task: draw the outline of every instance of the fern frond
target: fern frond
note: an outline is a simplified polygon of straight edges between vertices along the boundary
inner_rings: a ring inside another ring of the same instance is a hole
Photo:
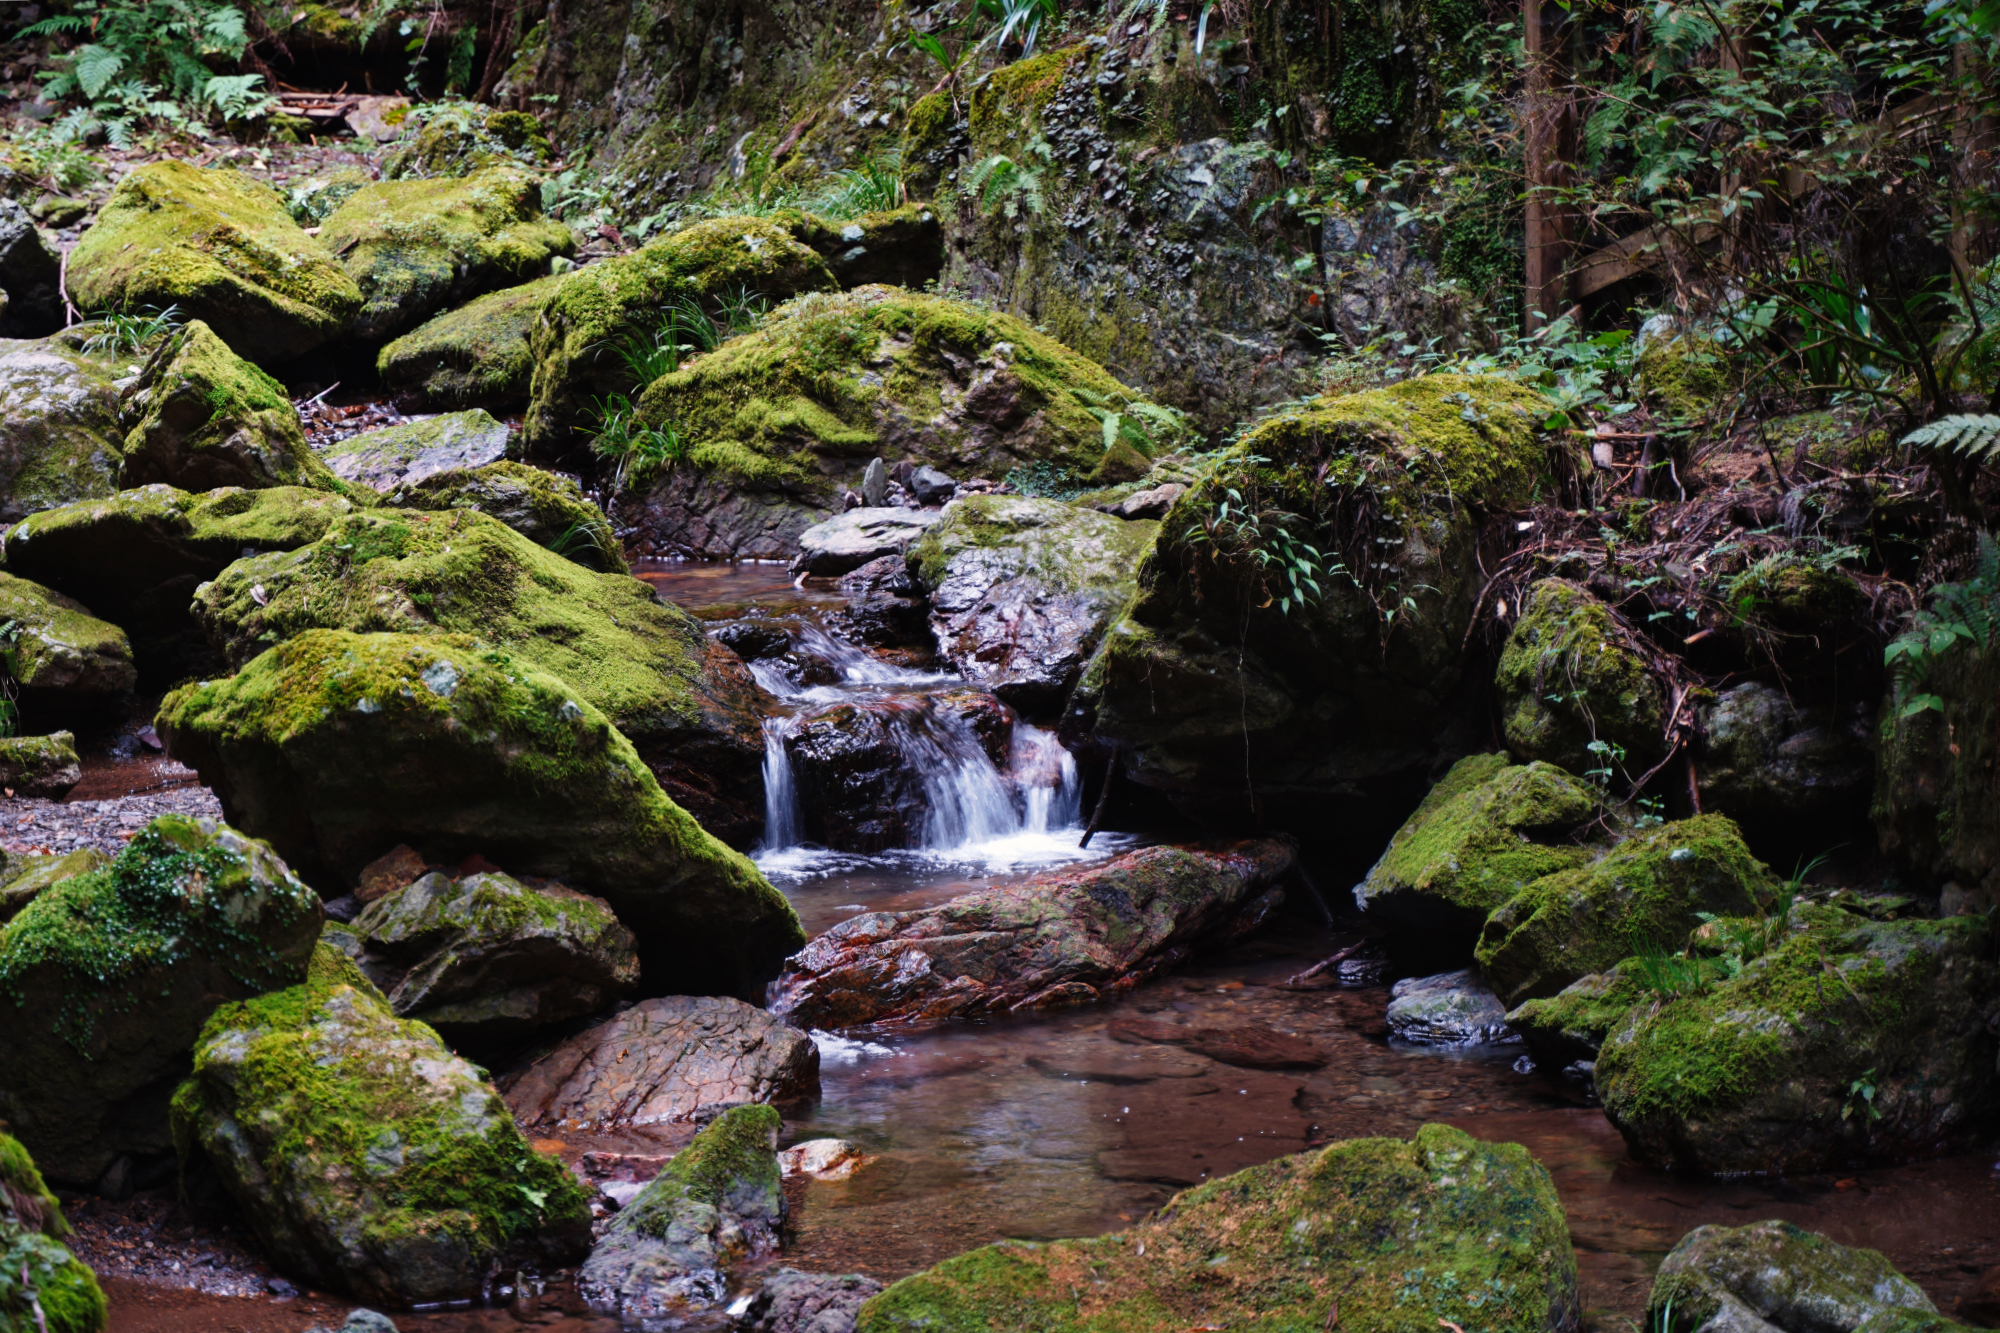
[[[2000,414],[1963,414],[1948,416],[1918,428],[1903,437],[1902,444],[1944,453],[1954,453],[1969,459],[1986,460],[2000,450]]]

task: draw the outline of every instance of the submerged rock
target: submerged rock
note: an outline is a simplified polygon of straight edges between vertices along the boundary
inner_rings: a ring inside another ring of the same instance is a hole
[[[1648,1326],[1666,1333],[1876,1333],[1947,1333],[1962,1326],[1942,1317],[1917,1284],[1897,1271],[1879,1251],[1842,1246],[1821,1235],[1775,1219],[1737,1228],[1703,1225],[1685,1235],[1662,1262],[1649,1298]]]
[[[94,616],[79,602],[13,574],[0,573],[0,620],[13,625],[7,652],[7,671],[20,691],[19,702],[28,713],[46,712],[57,715],[101,712],[115,707],[132,692],[138,680],[126,632]]]
[[[601,1024],[572,1037],[507,1082],[506,1096],[518,1120],[525,1126],[568,1124],[611,1127],[691,1120],[740,1103],[793,1101],[815,1095],[819,1085],[819,1054],[811,1039],[759,1009],[732,998],[671,996],[642,1001]]]
[[[66,880],[42,892],[0,930],[0,998],[16,1011],[0,1028],[0,1115],[34,1152],[48,1174],[63,1183],[87,1188],[123,1153],[159,1153],[172,1146],[166,1106],[175,1086],[185,1075],[196,1036],[219,1004],[295,984],[302,975],[322,922],[317,897],[264,845],[214,821],[169,814],[144,828],[110,865]]]
[[[474,409],[414,420],[352,437],[328,448],[321,456],[334,475],[383,493],[449,470],[478,468],[503,460],[508,453],[509,429],[482,410]]]
[[[1504,1007],[1476,971],[1467,969],[1428,977],[1403,979],[1393,985],[1386,1020],[1393,1035],[1402,1041],[1425,1046],[1460,1046],[1519,1042],[1520,1036],[1509,1027]]]
[[[202,1032],[191,1077],[172,1099],[177,1141],[185,1152],[197,1148],[217,1172],[266,1254],[299,1279],[394,1307],[478,1297],[494,1272],[575,1263],[589,1245],[590,1219],[584,1192],[560,1161],[535,1153],[480,1070],[451,1054],[427,1026],[396,1018],[385,999],[341,954],[323,946],[301,986],[219,1009]]]
[[[0,787],[11,794],[28,797],[61,798],[81,781],[82,774],[72,732],[63,731],[48,735],[0,737]]]
[[[0,1271],[7,1279],[0,1287],[0,1328],[14,1333],[101,1333],[107,1323],[107,1302],[92,1273],[59,1242],[71,1233],[56,1196],[49,1190],[24,1145],[0,1131]]]
[[[889,507],[853,509],[808,528],[798,536],[798,554],[792,565],[793,571],[823,577],[840,576],[881,558],[901,555],[928,530],[943,520],[939,512]]]
[[[1149,847],[1089,868],[1040,875],[1021,884],[971,892],[936,908],[900,913],[869,913],[851,918],[819,936],[794,958],[773,989],[772,1012],[800,1025],[829,1028],[1019,1011],[1088,1002],[1129,990],[1187,957],[1199,944],[1252,929],[1284,896],[1274,884],[1294,867],[1294,850],[1288,842],[1263,840],[1182,847]]]
[[[419,480],[407,480],[386,496],[387,505],[435,512],[461,508],[474,509],[496,519],[532,541],[575,562],[604,572],[623,573],[627,570],[619,540],[603,510],[585,496],[575,479],[516,462],[498,461],[482,466],[441,471]]]
[[[1342,1328],[1416,1327],[1400,1310],[1422,1308],[1425,1327],[1442,1320],[1495,1333],[1558,1333],[1579,1321],[1576,1263],[1563,1213],[1546,1170],[1518,1145],[1483,1143],[1444,1125],[1426,1125],[1410,1140],[1357,1138],[1256,1166],[1176,1195],[1146,1222],[1101,1238],[1038,1244],[1008,1240],[963,1254],[893,1285],[863,1307],[858,1333],[896,1333],[915,1328],[1056,1328],[1082,1320],[1107,1328],[1182,1328],[1195,1308],[1204,1324],[1320,1329],[1336,1308]]]
[[[1622,767],[1634,775],[1647,771],[1663,756],[1666,695],[1641,650],[1639,636],[1619,614],[1578,584],[1554,578],[1536,582],[1510,635],[1495,676],[1505,738],[1517,757],[1549,762],[1579,774],[1593,767],[1620,767],[1586,748],[1597,740],[1618,746],[1625,752]]]
[[[377,356],[377,371],[392,390],[413,400],[415,406],[437,411],[476,406],[498,409],[527,403],[534,366],[529,338],[543,311],[567,275],[549,277],[491,293],[441,314],[384,346]]]
[[[84,355],[57,341],[0,341],[0,522],[15,522],[32,513],[114,494],[118,490],[123,438],[118,380],[132,371],[107,359]]]

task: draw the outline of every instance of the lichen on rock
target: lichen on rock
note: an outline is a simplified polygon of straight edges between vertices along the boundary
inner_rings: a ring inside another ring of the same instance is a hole
[[[1772,1329],[1786,1333],[1952,1333],[1965,1327],[1941,1316],[1918,1284],[1901,1274],[1879,1251],[1847,1247],[1787,1222],[1772,1220],[1735,1228],[1707,1224],[1686,1233],[1663,1260],[1648,1299],[1648,1323],[1662,1333],[1718,1333]]]
[[[479,408],[419,418],[350,437],[328,447],[321,456],[326,465],[340,478],[384,493],[445,471],[479,468],[506,459],[511,436],[507,427]]]

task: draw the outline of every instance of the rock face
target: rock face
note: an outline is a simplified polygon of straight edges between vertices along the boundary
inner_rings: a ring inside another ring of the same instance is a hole
[[[571,1038],[507,1083],[506,1096],[518,1120],[525,1126],[569,1124],[604,1128],[692,1120],[736,1104],[792,1101],[816,1095],[819,1085],[819,1055],[811,1039],[759,1009],[732,998],[675,996],[646,1000]]]
[[[233,667],[308,628],[474,635],[567,682],[626,735],[673,799],[720,838],[747,846],[762,823],[763,695],[734,653],[707,639],[698,621],[660,599],[650,585],[624,574],[599,574],[536,544],[497,520],[467,509],[435,513],[376,510],[350,515],[308,549],[245,559],[224,570],[198,592],[193,613]]]
[[[647,988],[685,993],[761,993],[763,984],[804,941],[797,915],[747,860],[709,835],[662,792],[630,744],[573,686],[470,638],[306,630],[249,662],[234,678],[184,686],[164,699],[158,724],[172,755],[195,768],[234,818],[263,833],[309,876],[342,893],[365,865],[403,843],[438,865],[478,853],[518,874],[547,876],[603,898],[640,941]]]
[[[798,554],[793,563],[793,571],[823,577],[841,576],[881,558],[903,555],[911,545],[942,520],[940,512],[889,507],[877,508],[864,507],[846,512],[805,529],[797,538]]]
[[[1660,1266],[1649,1300],[1648,1325],[1670,1333],[1854,1333],[1862,1328],[1903,1333],[1942,1333],[1963,1327],[1942,1317],[1917,1284],[1899,1273],[1879,1251],[1847,1247],[1783,1221],[1765,1221],[1734,1229],[1708,1224],[1686,1234]]]
[[[1048,499],[990,495],[959,498],[947,508],[945,521],[913,549],[910,560],[918,580],[931,597],[933,627],[941,653],[970,681],[986,686],[1014,708],[1043,719],[1059,710],[1109,625],[1135,595],[1138,566],[1151,548],[1157,524],[1127,521]]]
[[[828,1028],[1018,1011],[1094,1001],[1130,989],[1186,957],[1200,942],[1253,927],[1283,896],[1273,885],[1295,864],[1291,845],[1268,840],[1203,846],[1147,848],[1086,869],[1042,875],[1017,886],[975,891],[936,908],[903,913],[869,913],[847,920],[812,941],[790,964],[773,991],[771,1011],[803,1026]]]
[[[1647,989],[1635,960],[1627,959],[1605,971],[1580,978],[1553,996],[1527,1000],[1506,1015],[1507,1024],[1527,1042],[1539,1063],[1555,1068],[1594,1062],[1605,1039],[1624,1024],[1633,1010],[1655,996]]]
[[[1762,683],[1748,681],[1725,692],[1702,716],[1704,744],[1697,770],[1703,807],[1726,813],[1746,824],[1797,817],[1821,819],[1860,809],[1867,797],[1873,773],[1868,720],[1854,712],[1842,718],[1833,708],[1796,706],[1780,691]]]
[[[1521,1039],[1508,1026],[1504,1008],[1476,971],[1468,969],[1422,978],[1410,978],[1394,983],[1386,1017],[1393,1036],[1412,1045],[1451,1046],[1507,1043]]]
[[[1997,1002],[1992,927],[1983,917],[1961,916],[1935,921],[1883,921],[1812,903],[1793,908],[1789,929],[1771,949],[1702,993],[1634,1009],[1602,1046],[1596,1064],[1597,1092],[1637,1160],[1692,1172],[1808,1172],[1854,1159],[1891,1160],[1938,1153],[1989,1123],[2000,1096],[1995,1070],[1996,1044],[1985,1017]]]
[[[9,1282],[0,1292],[0,1327],[25,1333],[101,1333],[107,1323],[107,1302],[90,1270],[74,1258],[59,1241],[70,1233],[57,1198],[50,1192],[22,1143],[0,1132],[0,1272],[6,1272]]]
[[[516,462],[500,461],[477,467],[441,471],[419,480],[407,480],[387,495],[386,503],[394,507],[432,511],[471,508],[498,520],[531,541],[587,567],[619,574],[627,571],[621,545],[607,517],[572,478]]]
[[[122,432],[119,421],[118,367],[55,342],[0,341],[0,522],[15,522],[34,512],[116,493],[122,454]]]
[[[6,297],[0,304],[0,338],[41,338],[64,327],[65,315],[61,286],[61,258],[44,239],[25,208],[14,199],[0,199],[0,293]]]
[[[69,257],[68,279],[71,296],[83,311],[177,306],[190,319],[203,321],[237,353],[267,365],[307,353],[343,333],[361,305],[361,293],[326,248],[299,228],[274,190],[228,169],[201,169],[172,160],[150,163],[125,175]]]
[[[10,857],[4,871],[0,871],[0,925],[4,925],[38,897],[61,882],[107,865],[111,859],[94,848],[83,848],[63,855]]]
[[[422,322],[431,314],[485,292],[545,275],[551,258],[573,254],[575,242],[567,227],[542,217],[540,179],[516,167],[492,167],[461,178],[384,180],[361,189],[326,220],[320,237],[361,291],[362,303],[353,325],[354,336],[371,341],[386,338]]]
[[[1768,869],[1750,854],[1734,824],[1723,816],[1705,815],[1636,833],[1595,862],[1541,877],[1491,914],[1482,930],[1475,955],[1502,1002],[1511,1007],[1527,999],[1553,995],[1584,976],[1600,972],[1633,953],[1640,942],[1674,952],[1701,923],[1700,912],[1729,916],[1750,916],[1776,898],[1777,886]]]
[[[1083,1319],[1107,1328],[1178,1328],[1197,1302],[1204,1321],[1227,1327],[1319,1328],[1335,1300],[1345,1328],[1401,1327],[1398,1310],[1420,1300],[1425,1317],[1505,1333],[1557,1333],[1578,1321],[1577,1270],[1564,1216],[1546,1170],[1518,1145],[1482,1143],[1451,1127],[1423,1126],[1412,1140],[1358,1138],[1266,1163],[1178,1194],[1147,1221],[1104,1238],[1036,1244],[1005,1241],[963,1254],[891,1286],[862,1309],[858,1333],[895,1333],[914,1328],[1059,1328]],[[1064,1275],[1077,1272],[1094,1275],[1081,1291]]]
[[[126,408],[140,417],[126,437],[122,482],[128,488],[161,483],[197,492],[226,487],[304,486],[319,490],[338,490],[338,482],[306,444],[299,416],[281,384],[238,355],[199,319],[164,341],[148,362]]]
[[[22,796],[60,798],[80,782],[82,775],[72,733],[64,731],[42,736],[21,736],[0,738],[0,787]]]
[[[786,1208],[775,1149],[781,1122],[777,1112],[763,1105],[728,1110],[675,1157],[652,1183],[612,1219],[579,1275],[578,1289],[592,1309],[616,1315],[629,1328],[664,1329],[726,1302],[734,1268],[778,1249]]]
[[[303,985],[216,1011],[196,1047],[193,1075],[173,1097],[176,1139],[206,1155],[267,1254],[300,1279],[393,1307],[475,1297],[493,1272],[511,1264],[558,1266],[577,1262],[589,1244],[589,1213],[583,1190],[559,1161],[535,1153],[480,1070],[451,1054],[428,1027],[396,1018],[385,1000],[339,952],[321,947]]]
[[[0,573],[0,620],[14,625],[6,668],[20,691],[20,703],[30,714],[45,712],[56,715],[97,711],[114,706],[134,689],[137,677],[127,635],[116,626],[95,618],[81,603],[13,574]]]
[[[1559,579],[1547,579],[1535,584],[1507,642],[1495,678],[1507,744],[1518,757],[1552,763],[1578,774],[1607,762],[1586,748],[1593,740],[1614,744],[1626,751],[1623,766],[1636,776],[1650,768],[1664,753],[1665,693],[1648,669],[1635,631],[1614,611],[1581,586]]]
[[[506,409],[527,403],[534,364],[528,339],[564,276],[554,276],[493,292],[439,315],[381,348],[376,367],[387,385],[423,409],[438,411],[475,406]]]
[[[351,437],[326,449],[322,459],[337,476],[380,492],[423,481],[445,471],[479,468],[505,459],[508,449],[509,429],[482,410],[474,409],[420,419]]]
[[[1543,876],[1586,863],[1594,853],[1581,840],[1596,831],[1605,815],[1597,794],[1584,783],[1546,762],[1512,767],[1504,754],[1483,754],[1459,760],[1392,838],[1386,851],[1354,891],[1357,906],[1372,918],[1403,927],[1471,934],[1481,929],[1491,911]]]
[[[89,1187],[121,1153],[157,1153],[171,1147],[166,1102],[186,1071],[196,1035],[219,1004],[291,985],[301,976],[320,927],[319,901],[266,846],[214,821],[169,815],[153,821],[108,867],[73,877],[41,893],[0,931],[0,1003],[9,1003],[12,1015],[0,1029],[0,1115],[33,1150],[47,1173],[62,1183]]]
[[[1280,826],[1324,828],[1332,808],[1387,824],[1414,801],[1438,757],[1468,748],[1475,685],[1461,653],[1473,599],[1483,582],[1473,548],[1478,516],[1525,505],[1546,462],[1534,398],[1513,383],[1435,374],[1365,394],[1318,399],[1257,426],[1174,504],[1139,575],[1139,595],[1085,672],[1068,721],[1125,750],[1127,775],[1211,821],[1254,818],[1245,780],[1247,764],[1263,819]],[[1278,537],[1227,524],[1213,540],[1208,527],[1232,489],[1251,508],[1272,503],[1301,514],[1286,531],[1363,577],[1321,571],[1322,597],[1290,605],[1291,584],[1260,557]],[[1388,620],[1384,613],[1406,595],[1415,604]]]
[[[459,1049],[490,1048],[602,1008],[636,986],[640,971],[634,940],[605,903],[552,883],[532,888],[502,873],[477,873],[455,880],[435,871],[369,904],[351,926],[362,947],[360,966],[385,992],[397,1016],[422,1021]]]
[[[2000,653],[1978,653],[1963,645],[1948,650],[1930,669],[1923,688],[1940,699],[1941,706],[1904,717],[1891,698],[1881,710],[1878,723],[1877,757],[1871,813],[1883,849],[1913,869],[1924,882],[1939,886],[1954,882],[1967,889],[1987,883],[2000,864],[2000,803],[1992,799],[1990,775],[2000,749]]]

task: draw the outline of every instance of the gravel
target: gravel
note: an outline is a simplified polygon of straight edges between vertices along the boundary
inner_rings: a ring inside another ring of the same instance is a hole
[[[171,813],[221,819],[222,813],[218,799],[206,787],[190,786],[162,792],[126,796],[112,799],[63,802],[33,798],[0,799],[0,848],[9,853],[60,854],[90,846],[114,856],[154,818]]]

